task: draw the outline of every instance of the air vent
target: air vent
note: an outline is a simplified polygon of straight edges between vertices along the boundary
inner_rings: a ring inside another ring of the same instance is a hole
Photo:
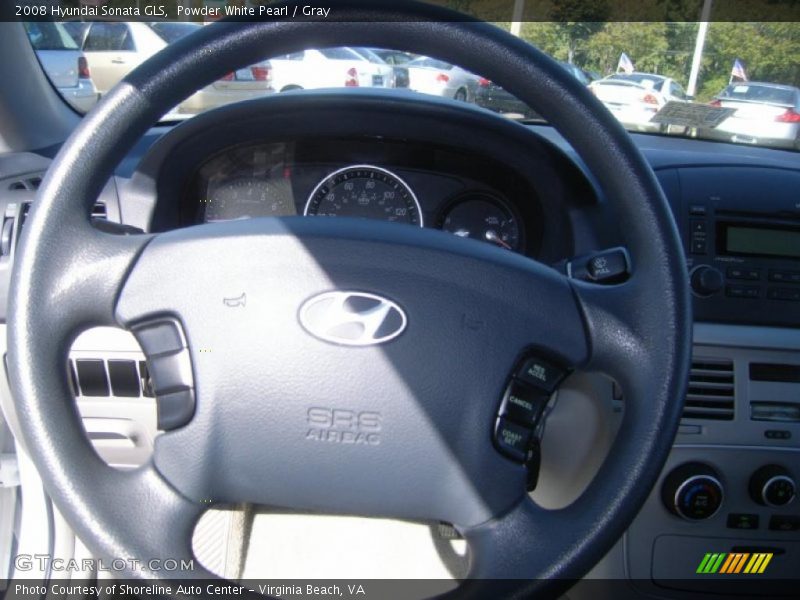
[[[723,420],[734,420],[734,380],[733,361],[725,359],[714,359],[696,358],[692,360],[689,385],[682,417],[692,419]]]
[[[100,219],[107,220],[107,213],[106,204],[98,202],[94,204],[91,214],[91,217],[95,219]]]
[[[74,394],[86,397],[106,397],[110,396],[119,397],[153,397],[152,385],[145,361],[92,358],[80,358],[69,361],[68,372],[72,389]]]
[[[91,217],[93,219],[107,220],[107,209],[105,203],[99,202],[93,205]],[[22,205],[19,221],[18,232],[16,236],[18,240],[23,227],[31,209],[31,203],[27,202]]]
[[[33,191],[37,190],[41,183],[42,179],[38,174],[15,180],[8,184],[7,189],[13,191],[25,191],[23,190]]]

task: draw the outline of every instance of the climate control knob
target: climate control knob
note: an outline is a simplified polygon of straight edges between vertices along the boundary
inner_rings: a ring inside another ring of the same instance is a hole
[[[692,289],[698,296],[710,296],[721,290],[724,284],[723,274],[716,268],[706,265],[701,265],[692,270],[690,280]]]
[[[757,470],[751,477],[749,485],[749,492],[754,501],[765,506],[778,507],[784,506],[793,501],[796,493],[796,483],[787,469],[777,465],[768,465]]]
[[[694,521],[708,519],[718,512],[723,500],[724,491],[718,475],[714,469],[704,463],[687,463],[676,468],[665,478],[662,488],[662,499],[666,507],[674,514],[687,520]]]

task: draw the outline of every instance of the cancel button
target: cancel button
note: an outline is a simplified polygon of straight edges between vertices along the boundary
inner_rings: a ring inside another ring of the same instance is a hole
[[[512,380],[505,392],[499,415],[534,429],[548,400],[547,395],[520,382]]]

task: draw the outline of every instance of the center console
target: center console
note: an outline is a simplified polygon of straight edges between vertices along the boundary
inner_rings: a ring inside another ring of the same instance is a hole
[[[722,167],[666,169],[658,174],[676,216],[684,243],[692,290],[695,324],[692,366],[682,422],[670,456],[659,481],[639,515],[597,575],[627,579],[632,597],[687,598],[734,597],[796,597],[796,581],[800,566],[800,294],[800,172],[786,170]]]

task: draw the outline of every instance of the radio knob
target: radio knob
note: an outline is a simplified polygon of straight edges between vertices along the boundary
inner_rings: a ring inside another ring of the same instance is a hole
[[[687,463],[676,468],[665,478],[662,488],[662,499],[665,505],[670,512],[687,520],[694,521],[707,519],[716,514],[722,503],[724,494],[722,485],[715,470],[709,466],[702,463]]]
[[[757,470],[751,477],[749,487],[750,494],[754,501],[765,506],[780,507],[789,504],[794,498],[796,491],[796,484],[790,473],[783,467],[776,465],[768,465]]]
[[[700,265],[693,270],[691,274],[691,286],[694,292],[700,296],[710,296],[721,290],[724,284],[723,274],[716,268],[706,265]]]

